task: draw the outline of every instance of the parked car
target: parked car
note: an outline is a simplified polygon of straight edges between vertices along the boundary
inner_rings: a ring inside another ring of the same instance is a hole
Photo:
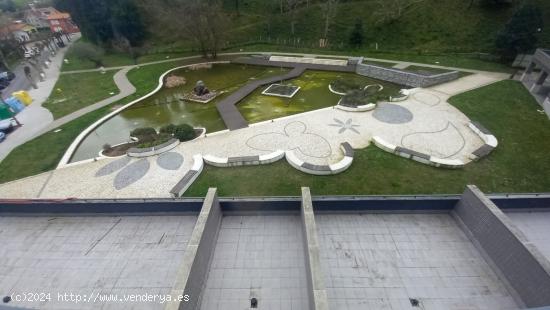
[[[5,80],[12,81],[16,76],[13,72],[9,71],[5,71],[0,73],[0,80]]]
[[[0,132],[4,134],[7,134],[13,131],[14,127],[13,120],[11,119],[0,120]]]
[[[0,91],[5,89],[15,77],[15,74],[12,72],[6,71],[0,73]]]
[[[4,132],[0,132],[0,142],[3,142],[5,139],[6,138],[6,134]]]

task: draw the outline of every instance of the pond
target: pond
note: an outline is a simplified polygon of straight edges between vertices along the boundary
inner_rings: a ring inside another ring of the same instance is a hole
[[[174,71],[174,75],[185,77],[187,84],[169,89],[164,87],[156,94],[130,107],[103,123],[85,138],[76,150],[70,161],[75,162],[96,157],[103,145],[107,143],[113,145],[129,141],[129,132],[138,127],[153,127],[157,129],[164,125],[172,123],[177,124],[186,123],[196,127],[205,127],[209,133],[227,129],[216,108],[216,103],[247,83],[255,79],[261,79],[286,73],[289,69],[233,64],[215,64],[208,67],[202,67],[194,70],[187,68]],[[238,104],[238,108],[248,122],[253,123],[318,109],[336,105],[341,96],[329,92],[328,85],[335,80],[343,78],[358,79],[366,85],[380,83],[379,81],[349,73],[318,71],[306,71],[302,76],[282,83],[301,87],[300,91],[292,98],[286,98],[262,95],[261,92],[267,87],[260,87]],[[215,99],[206,104],[178,100],[183,94],[190,93],[198,80],[203,80],[209,89],[220,93]],[[397,91],[399,86],[392,84],[384,83],[385,87],[392,87]]]

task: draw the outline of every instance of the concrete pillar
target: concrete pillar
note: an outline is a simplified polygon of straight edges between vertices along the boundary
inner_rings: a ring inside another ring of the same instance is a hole
[[[524,81],[526,77],[532,73],[536,65],[534,62],[530,62],[523,74],[521,78],[521,81]]]
[[[544,83],[547,77],[548,77],[548,73],[545,71],[543,71],[539,76],[533,85],[530,90],[533,94],[534,93],[538,92],[541,87]]]

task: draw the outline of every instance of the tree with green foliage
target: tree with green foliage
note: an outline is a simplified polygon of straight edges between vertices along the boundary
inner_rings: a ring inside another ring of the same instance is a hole
[[[364,41],[364,37],[363,24],[361,20],[357,20],[351,33],[349,39],[349,45],[354,48],[359,48],[363,45]]]
[[[0,11],[5,12],[15,12],[17,9],[15,3],[11,0],[0,0]]]
[[[71,13],[73,19],[79,26],[84,37],[96,44],[101,45],[112,45],[115,41],[126,40],[133,46],[140,45],[145,36],[145,30],[139,10],[133,0],[55,0],[55,5],[60,9],[65,10]]]
[[[538,7],[531,5],[524,5],[518,9],[504,27],[504,29],[499,32],[496,39],[495,46],[503,61],[507,61],[511,60],[519,53],[529,52],[535,49],[537,45],[537,34],[542,30],[543,24],[543,20],[541,12]]]

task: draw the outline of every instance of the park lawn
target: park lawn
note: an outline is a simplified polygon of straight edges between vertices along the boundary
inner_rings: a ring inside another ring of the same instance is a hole
[[[465,93],[451,98],[451,103],[462,111],[472,119],[479,121],[496,135],[499,140],[499,147],[486,158],[478,162],[468,164],[463,170],[447,170],[428,166],[387,153],[371,145],[365,149],[358,150],[352,167],[344,173],[334,176],[313,176],[302,173],[291,167],[284,161],[265,166],[230,168],[218,168],[207,166],[201,175],[184,195],[190,197],[203,197],[209,187],[217,187],[221,196],[276,196],[299,195],[301,186],[309,186],[315,195],[379,195],[402,194],[460,194],[468,184],[475,184],[486,192],[550,192],[550,144],[545,142],[550,141],[550,122],[546,116],[537,112],[540,107],[520,83],[513,81],[503,81],[498,83]]]
[[[49,110],[53,115],[55,120],[83,108],[119,93],[119,89],[114,82],[113,77],[117,70],[111,70],[104,73],[97,72],[93,72],[69,74],[61,74],[50,96],[43,106]]]
[[[63,63],[61,70],[62,72],[80,70],[87,70],[96,69],[97,67],[95,63],[89,60],[76,57],[70,47],[65,56],[66,62]],[[123,66],[134,65],[134,60],[127,54],[115,52],[106,52],[103,58],[103,66],[107,68],[108,67],[119,67]]]

